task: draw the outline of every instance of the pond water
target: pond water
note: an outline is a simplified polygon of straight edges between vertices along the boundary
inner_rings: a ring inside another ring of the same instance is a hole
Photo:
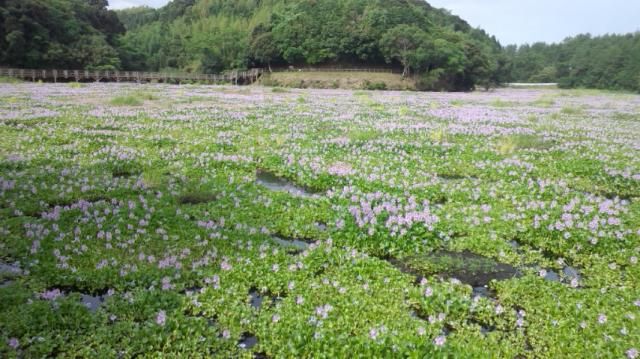
[[[279,177],[272,173],[258,169],[257,174],[257,178],[256,182],[261,185],[273,191],[286,192],[296,197],[313,197],[318,195],[308,189],[298,185],[286,179]]]
[[[249,293],[250,299],[250,304],[252,308],[258,309],[261,307],[263,300],[264,302],[265,297],[260,294],[256,289],[252,289]]]
[[[104,302],[105,300],[105,296],[101,295],[94,296],[92,295],[80,293],[82,305],[83,304],[90,312],[96,312],[99,308]]]
[[[571,266],[565,266],[559,273],[554,270],[550,269],[544,269],[540,270],[540,275],[546,280],[555,282],[570,283],[575,280],[579,282],[581,278],[579,270]]]
[[[250,349],[254,347],[258,342],[258,338],[254,335],[250,333],[243,333],[238,343],[238,347],[245,349]]]
[[[421,276],[438,275],[444,277],[457,279],[473,288],[475,295],[489,295],[488,285],[493,280],[504,280],[516,277],[521,274],[518,269],[508,264],[498,262],[490,258],[478,255],[467,251],[461,252],[439,251],[433,253],[419,256],[415,256],[403,259],[402,265],[411,272]]]
[[[272,236],[271,239],[279,245],[286,248],[294,248],[303,251],[307,249],[310,245],[310,243],[299,239],[292,238],[288,238],[277,236]]]

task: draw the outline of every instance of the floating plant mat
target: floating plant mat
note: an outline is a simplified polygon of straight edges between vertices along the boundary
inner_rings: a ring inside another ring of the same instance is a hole
[[[433,253],[422,255],[390,260],[391,263],[403,271],[422,276],[439,275],[444,277],[455,278],[475,288],[485,287],[493,280],[504,280],[516,277],[520,274],[518,269],[508,264],[497,262],[492,259],[466,251],[462,252],[439,251]]]
[[[257,178],[256,182],[261,185],[273,191],[287,192],[294,196],[299,197],[312,197],[317,196],[317,193],[305,187],[299,186],[292,182],[267,171],[261,170],[257,170]]]

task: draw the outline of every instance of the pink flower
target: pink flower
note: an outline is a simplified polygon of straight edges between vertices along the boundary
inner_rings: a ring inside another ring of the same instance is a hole
[[[156,319],[156,323],[161,326],[164,326],[166,321],[166,312],[163,310],[162,310],[157,314]]]

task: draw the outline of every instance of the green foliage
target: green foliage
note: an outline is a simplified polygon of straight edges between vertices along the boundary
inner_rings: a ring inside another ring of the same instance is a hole
[[[116,69],[120,67],[120,60],[116,47],[117,37],[126,31],[114,12],[107,9],[107,1],[57,0],[8,0],[0,3],[0,63],[18,67],[35,68],[47,67],[93,69]]]
[[[430,73],[436,88],[462,90],[472,89],[476,84],[494,83],[498,81],[500,45],[483,32],[473,29],[461,19],[421,1],[315,0],[275,0],[263,1],[185,0],[179,2],[175,1],[160,9],[137,8],[120,11],[119,16],[129,31],[122,39],[121,61],[129,66],[142,63],[147,70],[177,69],[195,72],[215,72],[259,66],[271,69],[272,65],[278,67],[326,64],[387,65],[404,68],[405,75]],[[307,87],[307,83],[300,83],[297,87]]]
[[[387,86],[386,83],[382,82],[373,82],[373,83],[367,80],[364,82],[363,89],[368,90],[387,90]]]
[[[130,95],[126,95],[122,96],[118,96],[111,99],[109,103],[114,106],[138,106],[142,105],[142,102],[138,97]]]
[[[596,37],[587,34],[569,38],[558,44],[537,43],[532,45],[524,45],[520,47],[512,46],[505,48],[505,54],[508,58],[510,63],[510,80],[517,82],[558,82],[562,88],[590,88],[640,91],[640,33],[621,35],[608,35]]]
[[[16,78],[12,77],[10,77],[0,76],[0,83],[3,83],[14,84],[22,82],[22,81]]]

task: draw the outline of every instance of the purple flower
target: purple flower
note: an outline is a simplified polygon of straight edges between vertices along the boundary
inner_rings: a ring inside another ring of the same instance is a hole
[[[166,312],[163,310],[162,310],[157,314],[156,319],[156,323],[161,326],[164,326],[166,321]]]
[[[431,287],[427,287],[424,292],[425,297],[431,297],[433,294],[433,289]]]
[[[632,348],[628,350],[625,353],[628,359],[634,359],[638,358],[639,352],[636,348]]]
[[[220,264],[222,270],[228,271],[232,269],[232,267],[226,260],[222,262],[221,265]]]
[[[8,344],[11,348],[16,349],[18,348],[19,344],[19,340],[16,338],[14,337],[9,339]]]
[[[442,335],[440,335],[434,339],[434,345],[438,347],[442,347],[446,342],[446,337]]]
[[[607,318],[606,315],[602,314],[601,313],[598,317],[598,323],[601,324],[605,324],[607,322]]]
[[[61,296],[62,294],[60,290],[58,289],[51,289],[53,290],[46,291],[40,294],[40,296],[42,299],[49,300],[54,300]]]

